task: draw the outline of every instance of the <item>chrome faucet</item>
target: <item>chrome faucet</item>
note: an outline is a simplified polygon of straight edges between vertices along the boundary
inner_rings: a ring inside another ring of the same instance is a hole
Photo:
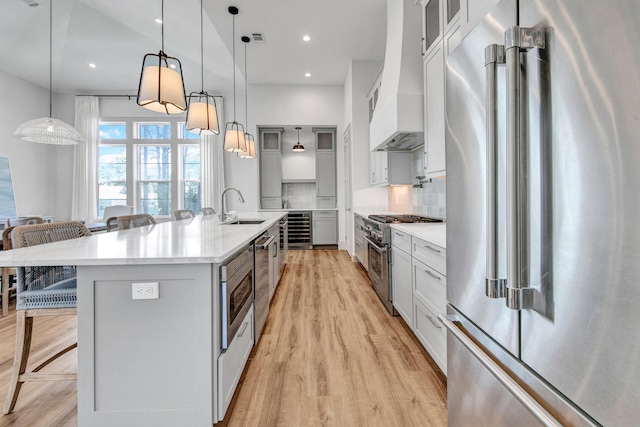
[[[223,222],[225,221],[228,215],[228,214],[225,210],[225,197],[224,197],[227,191],[232,190],[236,191],[238,193],[240,202],[242,203],[246,202],[245,201],[239,189],[228,187],[230,188],[226,188],[222,191],[221,198],[221,202],[220,206],[221,208],[219,216],[220,221]]]

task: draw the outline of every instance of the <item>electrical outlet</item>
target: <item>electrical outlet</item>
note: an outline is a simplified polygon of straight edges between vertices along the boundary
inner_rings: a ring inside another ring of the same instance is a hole
[[[147,299],[159,299],[159,282],[146,282],[144,283],[132,283],[132,300]]]

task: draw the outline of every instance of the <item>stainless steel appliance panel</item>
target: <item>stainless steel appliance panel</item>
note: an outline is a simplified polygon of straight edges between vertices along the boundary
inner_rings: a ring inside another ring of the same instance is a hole
[[[640,418],[640,337],[638,333],[640,292],[640,227],[638,221],[640,209],[640,143],[640,3],[636,0],[618,0],[589,4],[588,8],[579,2],[542,0],[534,2],[520,2],[520,26],[545,28],[545,48],[530,50],[522,62],[528,101],[522,108],[529,150],[530,247],[531,285],[535,290],[535,309],[521,311],[522,360],[601,424],[609,426],[635,425]]]
[[[504,30],[516,21],[516,1],[500,2],[500,7],[493,10],[463,41],[446,60],[446,141],[447,187],[452,190],[446,193],[447,216],[447,300],[514,355],[518,356],[518,339],[519,335],[518,314],[505,306],[504,299],[490,299],[485,296],[486,258],[486,225],[485,201],[487,194],[485,180],[487,166],[486,157],[486,89],[484,59],[484,52],[487,44],[504,44]],[[504,191],[498,194],[498,201],[502,208],[497,222],[500,236],[498,241],[500,272],[501,277],[506,277],[506,245],[503,209],[506,197]],[[505,127],[503,118],[497,127],[499,154],[497,165],[499,176],[504,180],[505,168]],[[498,87],[497,100],[498,117],[505,118],[504,85]],[[504,67],[498,67],[498,80],[504,80]]]
[[[280,276],[282,276],[286,265],[288,254],[288,217],[286,216],[280,220],[280,249],[279,253],[280,267]]]
[[[267,319],[269,310],[270,294],[270,277],[269,270],[270,264],[269,249],[275,237],[270,237],[265,233],[255,240],[255,274],[254,307],[255,341],[258,342]]]
[[[385,307],[391,314],[395,314],[395,310],[392,303],[391,280],[389,265],[389,246],[385,245],[379,245],[375,242],[365,237],[367,243],[369,255],[369,265],[368,274],[374,290]]]
[[[300,211],[292,212],[294,211],[288,213],[288,243],[289,249],[312,249],[312,242],[311,211]]]
[[[449,304],[447,308],[448,316],[438,316],[447,329],[448,381],[448,426],[489,426],[493,427],[532,426],[559,426],[590,427],[594,426],[592,420],[583,414],[553,389],[541,378],[475,326],[466,318]]]
[[[252,247],[248,247],[233,256],[231,260],[221,266],[220,272],[221,280],[221,346],[225,351],[231,343],[248,311],[251,307],[254,301],[254,285],[253,281],[254,269],[254,255]]]

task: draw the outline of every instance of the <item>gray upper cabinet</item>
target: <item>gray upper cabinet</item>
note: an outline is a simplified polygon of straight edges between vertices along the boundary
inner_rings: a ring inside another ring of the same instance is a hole
[[[279,128],[273,129],[260,129],[260,150],[259,154],[260,160],[260,186],[261,208],[266,209],[273,208],[277,209],[282,208],[282,185],[281,146],[283,129]]]
[[[319,208],[336,208],[336,153],[335,148],[336,142],[335,133],[335,129],[326,129],[314,128],[313,131],[315,135],[316,147],[316,206]]]

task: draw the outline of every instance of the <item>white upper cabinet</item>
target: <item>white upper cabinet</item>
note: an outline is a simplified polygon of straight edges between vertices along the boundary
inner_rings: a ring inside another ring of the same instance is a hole
[[[444,57],[443,41],[441,39],[430,51],[429,55],[426,59],[424,66],[425,78],[425,90],[426,94],[425,101],[425,121],[426,125],[425,138],[425,177],[444,175],[446,166],[445,157],[445,102]]]

